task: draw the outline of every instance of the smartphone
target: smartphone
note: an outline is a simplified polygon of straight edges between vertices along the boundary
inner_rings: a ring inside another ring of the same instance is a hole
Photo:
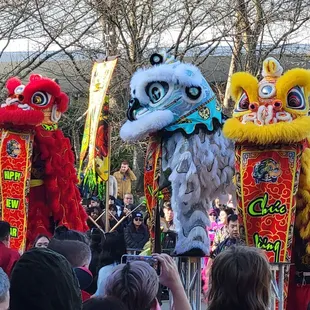
[[[151,256],[145,256],[135,255],[131,255],[127,254],[129,255],[123,255],[121,259],[121,263],[124,263],[136,261],[143,261],[147,263],[157,271],[158,271],[159,267],[158,261],[154,258]]]

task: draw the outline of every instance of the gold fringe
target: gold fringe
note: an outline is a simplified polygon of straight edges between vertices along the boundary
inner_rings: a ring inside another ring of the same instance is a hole
[[[309,183],[310,177],[310,149],[308,148],[303,151],[301,162],[301,172],[299,184],[299,189],[297,195],[296,223],[295,224],[299,232],[302,239],[310,239],[310,181]],[[307,246],[307,253],[310,253],[310,242]]]

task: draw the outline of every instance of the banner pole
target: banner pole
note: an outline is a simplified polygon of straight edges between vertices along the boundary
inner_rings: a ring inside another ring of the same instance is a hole
[[[108,122],[108,159],[108,179],[106,182],[106,199],[105,204],[106,208],[105,221],[105,231],[108,232],[110,231],[109,218],[109,190],[110,184],[109,179],[110,181],[111,160],[111,131],[109,119],[105,120]]]

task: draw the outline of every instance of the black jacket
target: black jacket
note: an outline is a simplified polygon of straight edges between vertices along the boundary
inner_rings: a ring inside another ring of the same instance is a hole
[[[125,230],[124,232],[125,240],[127,248],[138,249],[143,249],[144,246],[149,239],[149,233],[147,228],[148,227],[143,224],[142,223],[138,230],[137,231],[133,223],[131,223]]]

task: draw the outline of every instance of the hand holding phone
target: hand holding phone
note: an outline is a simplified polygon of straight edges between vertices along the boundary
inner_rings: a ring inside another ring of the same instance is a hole
[[[173,291],[174,290],[180,288],[184,289],[183,288],[182,282],[181,282],[177,266],[172,257],[166,254],[153,254],[153,258],[154,258],[160,263],[160,267],[159,280],[162,285],[167,287]]]

